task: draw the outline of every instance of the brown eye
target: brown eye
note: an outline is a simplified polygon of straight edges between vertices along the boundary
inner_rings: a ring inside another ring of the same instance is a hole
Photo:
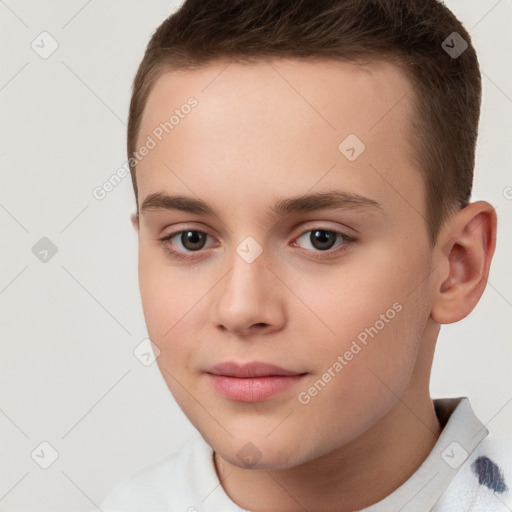
[[[172,233],[160,239],[166,250],[175,256],[187,257],[187,255],[196,252],[200,252],[205,247],[207,239],[210,236],[206,233],[198,230],[184,230]]]
[[[312,229],[314,230],[309,230],[302,234],[297,240],[306,239],[311,246],[313,251],[328,251],[333,248],[337,240],[341,241],[338,246],[342,245],[346,242],[354,240],[350,236],[338,231],[321,229]]]
[[[337,238],[337,234],[331,231],[313,230],[310,235],[310,241],[314,247],[320,250],[328,250],[332,248],[335,243]]]
[[[190,251],[194,251],[199,250],[203,248],[205,244],[207,235],[205,233],[198,231],[190,231],[182,231],[179,239],[185,249]]]

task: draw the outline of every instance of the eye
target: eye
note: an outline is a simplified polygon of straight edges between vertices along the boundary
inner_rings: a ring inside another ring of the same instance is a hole
[[[186,254],[189,252],[198,252],[203,249],[209,236],[207,233],[197,230],[182,230],[168,235],[160,239],[160,241],[164,246],[167,251],[176,256],[186,258]],[[178,250],[174,249],[173,245],[177,246]],[[171,243],[174,238],[177,242]]]
[[[173,256],[180,258],[190,258],[192,253],[199,253],[204,249],[208,238],[213,238],[203,231],[190,229],[172,233],[164,237],[159,239],[165,249]],[[302,243],[310,243],[313,249],[305,248],[311,252],[327,253],[330,255],[337,254],[347,248],[348,243],[355,241],[355,237],[339,231],[319,228],[315,228],[304,232],[297,240],[305,239]],[[339,242],[336,249],[331,249],[335,246],[337,240]],[[297,245],[295,241],[293,245]]]
[[[343,250],[348,242],[354,242],[355,238],[345,233],[339,231],[316,228],[315,229],[309,230],[303,233],[297,240],[303,239],[305,243],[309,243],[314,249],[307,249],[316,252],[326,252],[337,253],[340,249]],[[339,240],[338,249],[331,250],[336,243],[336,240]]]

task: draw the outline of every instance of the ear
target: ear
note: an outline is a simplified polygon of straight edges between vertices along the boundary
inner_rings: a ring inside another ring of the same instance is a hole
[[[433,299],[431,314],[432,319],[441,324],[447,324],[456,322],[467,316],[474,308],[484,291],[488,278],[491,260],[494,253],[496,241],[497,218],[494,208],[488,202],[480,201],[469,205],[452,216],[445,225],[439,234],[434,255],[434,266],[437,270],[434,282]]]
[[[138,233],[139,227],[139,217],[138,213],[133,213],[130,217],[132,225],[135,231]]]

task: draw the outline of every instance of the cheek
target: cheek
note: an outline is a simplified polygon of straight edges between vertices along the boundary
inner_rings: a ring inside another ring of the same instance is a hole
[[[138,274],[140,294],[146,322],[149,332],[157,338],[170,338],[175,328],[186,315],[187,313],[201,297],[201,291],[194,288],[197,284],[197,280],[192,279],[186,274],[167,264],[162,253],[164,249],[158,249],[140,247],[139,252]]]
[[[204,290],[194,290],[192,283],[196,282],[173,269],[157,262],[154,254],[143,254],[139,254],[139,287],[146,326],[150,338],[160,351],[157,363],[172,392],[179,391],[179,385],[172,379],[171,375],[180,381],[189,373],[189,361],[193,355],[195,346],[193,342],[198,332],[198,317],[201,313],[200,300],[204,294]]]
[[[190,401],[190,394],[195,395],[197,369],[194,365],[194,357],[197,351],[196,339],[198,331],[198,317],[200,308],[197,302],[202,294],[198,293],[193,296],[184,292],[183,288],[187,286],[187,280],[179,278],[176,273],[170,269],[159,268],[155,265],[140,272],[139,280],[141,297],[146,325],[149,337],[159,349],[160,353],[156,361],[162,376],[169,390],[180,407],[187,413],[187,405]]]
[[[408,328],[408,323],[403,321],[405,316],[414,315],[413,311],[421,306],[421,298],[414,289],[427,273],[427,265],[421,256],[412,260],[400,260],[398,255],[387,253],[380,255],[373,255],[349,266],[332,267],[324,276],[299,275],[289,276],[288,280],[294,283],[294,291],[298,297],[304,297],[309,311],[302,315],[303,327],[310,331],[312,327],[326,339],[333,348],[339,348],[338,344],[348,343],[359,335],[370,329],[374,332],[376,327],[379,333],[391,333],[398,328]],[[406,314],[401,313],[402,308],[407,310]]]
[[[302,321],[301,332],[309,332],[308,338],[313,337],[313,326],[318,338],[319,329],[323,332],[321,353],[313,347],[304,346],[304,351],[310,355],[309,361],[314,361],[317,376],[325,373],[341,358],[343,379],[337,379],[341,394],[353,384],[359,384],[369,392],[375,392],[374,388],[383,386],[377,375],[390,384],[391,389],[402,388],[406,385],[413,369],[427,319],[429,315],[427,280],[428,270],[428,259],[421,253],[400,255],[395,247],[383,252],[377,257],[374,253],[369,261],[362,261],[351,267],[349,272],[342,268],[311,285],[311,278],[300,285],[300,279],[295,280],[296,285],[304,289],[297,294],[307,292],[308,304],[323,322],[316,317],[313,324],[309,315]]]
[[[315,372],[301,390],[302,394],[298,400],[303,408],[309,419],[321,418],[319,429],[331,424],[339,426],[339,434],[345,442],[355,438],[378,421],[396,402],[398,396],[402,396],[410,382],[422,337],[423,320],[419,320],[416,304],[397,302],[381,304],[369,301],[365,312],[347,316],[338,313],[334,326],[339,335],[326,338],[322,354],[310,350],[310,360],[315,362]]]

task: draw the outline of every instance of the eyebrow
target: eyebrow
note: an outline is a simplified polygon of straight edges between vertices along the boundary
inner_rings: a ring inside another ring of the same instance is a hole
[[[381,205],[372,199],[356,194],[335,190],[279,199],[272,205],[271,210],[275,215],[283,216],[295,213],[335,209],[352,210],[376,210],[381,209]],[[147,195],[140,209],[141,213],[157,210],[176,210],[195,214],[215,217],[220,219],[221,215],[216,209],[201,199],[180,195],[169,195],[162,192]]]

